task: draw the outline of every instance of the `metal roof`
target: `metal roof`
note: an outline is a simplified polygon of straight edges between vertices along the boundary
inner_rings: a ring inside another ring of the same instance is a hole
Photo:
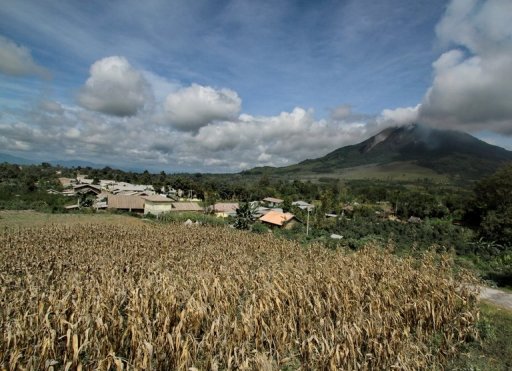
[[[144,210],[144,200],[141,196],[125,195],[109,195],[107,203],[108,203],[108,208],[118,209],[131,210]]]

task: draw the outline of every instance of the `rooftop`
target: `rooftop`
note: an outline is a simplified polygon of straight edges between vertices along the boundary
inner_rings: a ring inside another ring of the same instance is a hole
[[[295,217],[293,214],[289,213],[284,213],[273,210],[259,218],[259,220],[267,223],[279,226],[282,226]]]
[[[172,211],[202,211],[203,209],[195,202],[173,202],[172,204],[173,208]]]
[[[214,212],[222,213],[220,212],[227,213],[236,211],[239,207],[239,204],[237,203],[216,203],[213,207]]]
[[[108,195],[108,208],[119,209],[136,210],[140,210],[144,209],[144,200],[141,196],[127,195]]]
[[[280,203],[284,202],[284,200],[276,198],[270,197],[266,197],[268,198],[264,198],[263,201],[268,202],[276,203]]]
[[[166,203],[170,203],[174,202],[174,200],[164,196],[155,194],[156,195],[143,196],[143,197],[146,201],[155,202]]]

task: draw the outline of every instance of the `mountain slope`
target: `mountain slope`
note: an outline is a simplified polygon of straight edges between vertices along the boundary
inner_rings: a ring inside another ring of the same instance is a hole
[[[320,158],[307,160],[295,165],[281,168],[259,168],[259,171],[276,174],[299,173],[321,174],[326,175],[346,172],[347,169],[368,168],[376,169],[384,175],[392,163],[395,169],[401,165],[410,171],[411,167],[430,171],[434,174],[440,174],[467,179],[476,179],[493,172],[503,164],[512,160],[512,152],[496,146],[491,145],[463,132],[435,129],[419,124],[413,124],[406,126],[388,128],[361,143],[340,148]],[[258,168],[252,170],[258,171]]]
[[[14,156],[7,154],[0,153],[0,163],[7,163],[21,165],[26,165],[33,164],[36,162],[31,160],[20,157]]]

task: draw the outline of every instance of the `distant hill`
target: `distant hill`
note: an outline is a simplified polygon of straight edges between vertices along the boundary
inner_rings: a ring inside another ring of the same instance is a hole
[[[54,165],[60,165],[60,166],[69,168],[74,167],[81,167],[83,168],[88,167],[92,168],[99,169],[106,167],[108,165],[93,163],[88,161],[78,160],[55,160],[51,161],[47,161],[51,164]]]
[[[334,176],[342,178],[395,178],[405,177],[428,178],[445,177],[471,180],[478,179],[493,172],[505,163],[512,160],[512,152],[480,140],[466,133],[457,131],[436,129],[420,124],[412,124],[405,126],[388,128],[358,144],[342,147],[320,158],[306,160],[298,164],[280,168],[262,167],[249,170],[244,174],[254,174],[263,173],[276,175],[295,174],[305,178],[311,177]]]
[[[27,165],[36,163],[34,161],[20,157],[0,153],[0,163],[7,163],[21,165]]]
[[[74,167],[81,167],[102,168],[107,165],[103,165],[81,160],[52,160],[50,161],[29,159],[0,153],[0,163],[4,163],[4,162],[12,164],[23,165],[40,164],[43,162],[47,162],[53,165],[58,165],[69,168]]]

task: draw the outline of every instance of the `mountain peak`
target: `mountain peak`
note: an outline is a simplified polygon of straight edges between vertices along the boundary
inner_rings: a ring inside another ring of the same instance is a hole
[[[328,175],[338,173],[342,174],[359,167],[373,167],[379,173],[385,174],[387,168],[391,167],[405,169],[415,168],[423,169],[419,173],[424,174],[428,173],[452,176],[458,176],[464,179],[477,179],[493,172],[505,163],[512,160],[512,152],[496,146],[491,145],[463,132],[452,130],[444,130],[430,127],[420,123],[413,123],[408,125],[386,128],[375,135],[360,143],[340,148],[320,158],[307,160],[295,165],[272,170],[278,173],[285,173],[292,172],[296,174],[303,173]],[[400,164],[407,165],[400,168]],[[366,174],[367,170],[360,172]]]

